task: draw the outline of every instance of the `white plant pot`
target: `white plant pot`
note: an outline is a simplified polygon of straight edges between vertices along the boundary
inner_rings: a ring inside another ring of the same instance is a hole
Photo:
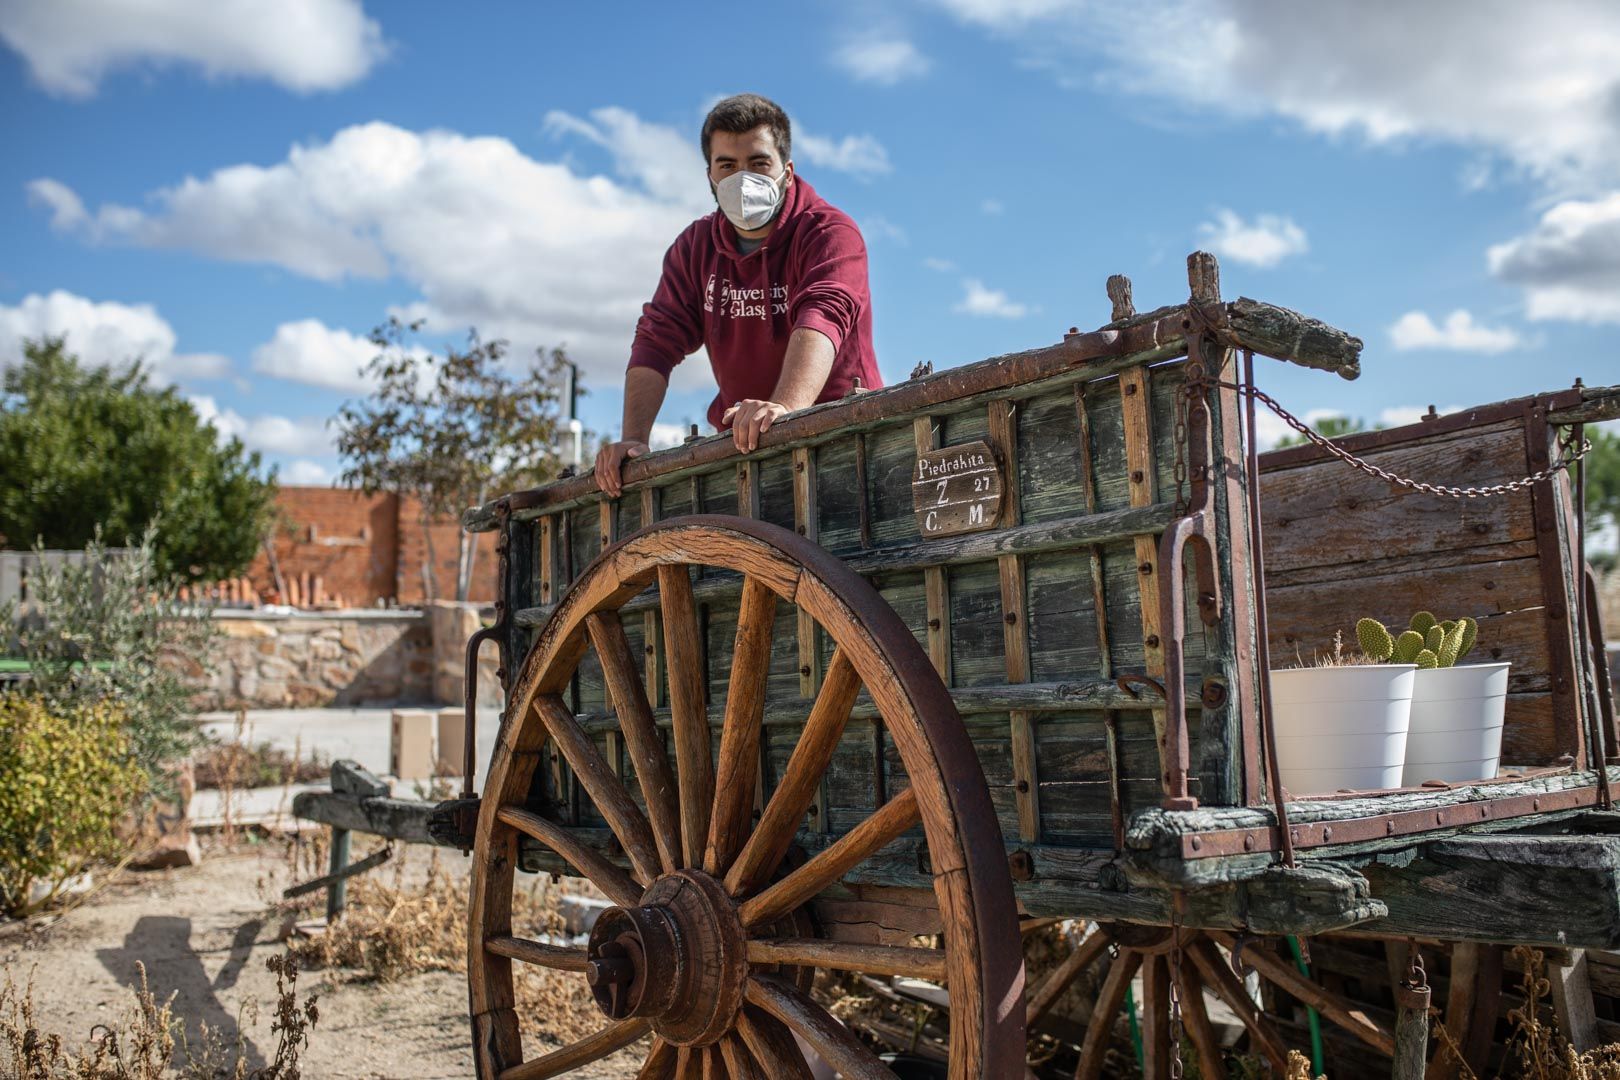
[[[1400,787],[1406,755],[1415,669],[1415,664],[1381,664],[1275,670],[1270,673],[1273,721],[1283,788],[1294,796],[1332,792],[1342,789],[1373,790]]]
[[[1462,782],[1494,778],[1498,770],[1510,663],[1500,662],[1421,670],[1416,675],[1403,785],[1416,786],[1427,780]]]

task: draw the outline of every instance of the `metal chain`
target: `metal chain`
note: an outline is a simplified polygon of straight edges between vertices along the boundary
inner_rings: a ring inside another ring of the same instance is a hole
[[[1482,487],[1462,487],[1432,484],[1391,473],[1351,453],[1311,428],[1288,411],[1269,395],[1255,387],[1211,380],[1205,385],[1227,389],[1251,395],[1265,405],[1289,426],[1315,445],[1351,467],[1381,480],[1424,493],[1455,498],[1497,497],[1526,489],[1569,467],[1586,456],[1593,449],[1590,440],[1582,439],[1580,446],[1574,453],[1533,474],[1509,482]],[[1567,455],[1569,447],[1561,443],[1561,448]]]

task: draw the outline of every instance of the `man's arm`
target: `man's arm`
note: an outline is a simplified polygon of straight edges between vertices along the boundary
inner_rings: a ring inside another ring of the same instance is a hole
[[[731,423],[735,445],[743,452],[750,452],[757,447],[759,438],[778,419],[787,413],[808,407],[815,403],[828,379],[836,354],[833,342],[818,330],[802,327],[792,331],[784,357],[782,373],[769,401],[746,399],[728,409],[722,419]]]
[[[647,452],[651,429],[667,392],[668,380],[662,373],[650,367],[630,367],[625,377],[622,437],[620,441],[604,445],[596,457],[595,472],[598,487],[612,497],[618,497],[622,491],[620,472],[625,460]]]

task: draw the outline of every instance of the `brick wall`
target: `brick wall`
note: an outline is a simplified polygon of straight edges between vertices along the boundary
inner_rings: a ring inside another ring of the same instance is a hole
[[[278,530],[272,543],[283,580],[308,574],[319,576],[327,596],[340,596],[349,606],[374,607],[379,599],[411,607],[433,598],[425,595],[423,568],[427,558],[418,502],[388,494],[368,496],[346,489],[282,486],[277,501],[286,528]],[[453,598],[460,525],[451,519],[432,525],[438,598]],[[480,534],[470,600],[488,602],[495,598],[494,535]],[[270,594],[275,584],[268,557],[261,552],[247,573],[261,596]]]

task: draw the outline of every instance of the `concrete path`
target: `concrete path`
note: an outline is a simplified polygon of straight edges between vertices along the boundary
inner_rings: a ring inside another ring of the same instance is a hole
[[[389,778],[392,708],[330,708],[322,709],[248,710],[239,734],[237,713],[226,711],[202,713],[197,719],[207,735],[222,742],[238,740],[249,746],[264,743],[302,758],[318,757],[326,762],[345,757],[390,780],[396,798],[428,798],[431,779]],[[296,784],[232,792],[229,815],[236,824],[276,822],[291,826],[290,809],[294,794],[325,784]],[[221,825],[227,811],[217,790],[198,790],[192,802],[192,822],[203,828]],[[498,709],[479,709],[477,739],[480,781],[494,746],[499,720]],[[459,780],[448,780],[459,792]]]

